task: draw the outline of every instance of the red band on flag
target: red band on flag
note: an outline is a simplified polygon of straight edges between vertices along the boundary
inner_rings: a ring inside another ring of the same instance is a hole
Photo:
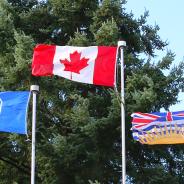
[[[115,67],[116,59],[115,61],[116,55],[116,47],[111,47],[99,46],[98,49],[98,53],[97,57],[95,61],[94,71],[94,75],[93,80],[94,84],[98,85],[113,86],[114,86],[115,78]],[[106,57],[107,56],[109,57]]]
[[[56,46],[52,45],[45,45],[39,44],[41,45],[37,45],[34,50],[33,60],[32,67],[32,74],[36,76],[46,76],[53,75],[53,59],[55,54],[55,50]]]
[[[172,113],[171,112],[167,112],[166,119],[168,121],[172,121],[173,120],[172,115]]]

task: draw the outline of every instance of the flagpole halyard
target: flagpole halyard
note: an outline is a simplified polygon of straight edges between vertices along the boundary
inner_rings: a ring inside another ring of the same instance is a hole
[[[125,104],[124,93],[125,95],[124,88],[124,56],[123,47],[127,46],[125,41],[118,41],[118,47],[120,51],[121,70],[121,135],[122,151],[122,184],[125,184],[126,182],[126,154],[125,137]]]
[[[39,91],[39,86],[37,85],[32,85],[30,89],[33,95],[33,99],[32,114],[32,146],[31,161],[31,184],[35,184],[35,148],[36,136],[36,132],[35,134],[36,130],[36,98]]]

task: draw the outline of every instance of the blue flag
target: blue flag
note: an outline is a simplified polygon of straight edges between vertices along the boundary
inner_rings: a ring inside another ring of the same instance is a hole
[[[27,112],[29,100],[30,92],[28,91],[19,91],[11,92],[13,91],[9,91],[5,92],[0,92],[0,131],[7,132],[23,134],[27,134],[27,120],[26,122],[27,116]]]

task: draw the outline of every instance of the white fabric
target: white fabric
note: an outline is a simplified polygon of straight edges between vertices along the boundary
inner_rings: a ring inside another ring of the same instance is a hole
[[[86,83],[93,84],[93,80],[94,68],[95,60],[97,56],[98,52],[98,48],[97,46],[87,47],[82,47],[64,46],[56,46],[56,50],[53,62],[54,65],[53,74],[56,75],[66,78],[71,80],[71,74],[72,76],[72,80],[75,81]],[[81,58],[89,59],[87,63],[89,65],[84,68],[80,70],[80,74],[79,74],[72,72],[72,73],[69,71],[64,71],[65,67],[64,64],[61,63],[60,60],[65,60],[66,58],[69,62],[70,60],[70,54],[72,54],[76,51],[79,53],[81,53]]]

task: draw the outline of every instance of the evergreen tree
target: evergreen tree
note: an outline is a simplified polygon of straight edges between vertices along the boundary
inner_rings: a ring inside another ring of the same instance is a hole
[[[29,90],[31,84],[37,84],[41,87],[38,104],[36,142],[36,183],[53,184],[120,183],[121,175],[121,119],[119,95],[112,89],[106,87],[83,84],[70,81],[56,76],[52,77],[31,77],[31,63],[34,46],[38,43],[45,43],[61,45],[75,45],[79,46],[100,45],[116,45],[119,39],[124,39],[127,43],[125,58],[126,67],[125,72],[126,132],[127,177],[130,182],[138,184],[169,183],[180,184],[184,182],[183,175],[183,151],[181,145],[147,146],[133,141],[130,130],[131,119],[130,114],[136,111],[149,112],[158,111],[162,108],[168,109],[170,105],[176,104],[179,91],[183,88],[183,63],[171,69],[171,65],[174,60],[174,54],[170,52],[160,61],[155,61],[155,51],[164,49],[167,43],[160,38],[158,34],[159,26],[149,26],[146,21],[149,12],[144,13],[139,19],[135,19],[132,13],[127,13],[125,7],[125,1],[115,0],[92,1],[86,0],[0,0],[0,74],[1,90]],[[16,134],[0,133],[1,144],[0,165],[0,183],[30,183],[30,168],[31,146],[29,139],[31,139],[31,109],[28,121],[29,131],[28,138]],[[148,59],[141,59],[139,55],[144,53]],[[120,93],[120,83],[118,79],[118,90]],[[165,74],[166,69],[168,74]]]

